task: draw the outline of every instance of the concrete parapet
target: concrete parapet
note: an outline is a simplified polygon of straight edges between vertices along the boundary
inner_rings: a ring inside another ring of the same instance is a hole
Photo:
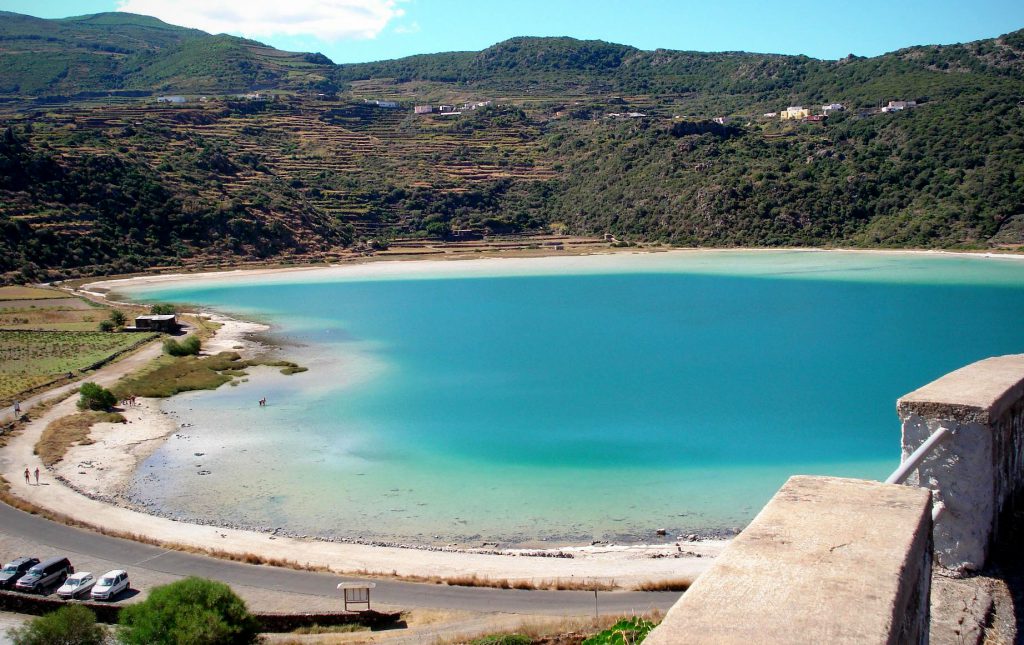
[[[1024,490],[1024,354],[989,358],[956,370],[901,398],[896,406],[902,423],[902,448],[904,460],[932,434],[943,427],[953,432],[909,475],[906,484],[932,489],[937,507],[941,509],[934,526],[935,557],[939,565],[954,570],[980,570],[985,564],[993,541],[997,536],[1001,518]]]
[[[715,562],[680,599],[644,643],[650,645],[718,643],[750,645],[754,643],[927,643],[931,560],[931,495],[926,489],[839,478],[795,476],[791,478]]]

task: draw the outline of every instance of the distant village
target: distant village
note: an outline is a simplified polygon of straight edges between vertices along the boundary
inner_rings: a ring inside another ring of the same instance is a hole
[[[820,112],[816,113],[810,108],[799,106],[791,106],[780,112],[768,112],[763,114],[763,118],[770,119],[778,118],[782,121],[801,121],[813,123],[822,123],[831,115],[840,112],[844,112],[848,109],[841,103],[831,103],[821,106]],[[896,112],[917,107],[917,102],[913,100],[890,100],[887,105],[879,108],[872,108],[858,110],[858,116],[869,116],[874,114]],[[729,117],[718,117],[713,120],[722,124],[728,122]]]
[[[819,111],[803,106],[790,106],[783,110],[763,113],[762,118],[796,122],[823,123],[833,114],[847,111],[847,107],[840,103],[823,104]],[[412,111],[417,115],[455,116],[492,105],[492,100],[465,102],[460,105],[452,104],[424,104],[414,105]],[[884,106],[857,110],[857,116],[865,117],[876,114],[899,112],[917,107],[918,103],[913,100],[891,100]],[[205,96],[190,98],[180,95],[156,96],[157,103],[182,104],[194,101],[204,103],[210,100]],[[256,92],[228,96],[233,100],[253,101],[277,100],[277,95]],[[400,102],[388,100],[365,99],[363,103],[384,109],[395,110],[404,109]],[[640,119],[649,117],[647,113],[631,111],[607,113],[604,117],[610,119]],[[711,120],[723,126],[735,120],[752,118],[748,116],[719,116]],[[327,95],[320,94],[318,98],[327,98]]]
[[[812,122],[819,122],[827,119],[830,114],[846,111],[846,107],[839,103],[832,103],[827,105],[823,105],[820,113],[814,114],[811,109],[800,106],[791,106],[780,112],[769,112],[764,114],[763,118],[778,118],[783,121],[792,120],[800,120]],[[901,111],[917,107],[916,101],[893,100],[888,102],[888,105],[880,108],[862,110],[857,114],[864,116],[876,113],[885,113]]]

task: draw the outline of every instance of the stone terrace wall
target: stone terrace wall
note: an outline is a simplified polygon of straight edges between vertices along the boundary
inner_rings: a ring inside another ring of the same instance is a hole
[[[718,643],[744,645],[767,642],[806,644],[883,643],[901,644],[927,643],[931,570],[931,493],[926,489],[847,479],[797,476],[790,479],[716,561],[681,598],[644,643],[650,645]]]
[[[901,398],[897,405],[902,424],[902,442],[904,459],[937,429],[945,427],[953,431],[911,474],[906,483],[931,489],[937,504],[943,507],[935,522],[934,537],[936,562],[947,569],[978,570],[984,566],[994,540],[998,537],[1001,521],[1021,499],[1024,492],[1024,354],[989,358],[959,369]]]

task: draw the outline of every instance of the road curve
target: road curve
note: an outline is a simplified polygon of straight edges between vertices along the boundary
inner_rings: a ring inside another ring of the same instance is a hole
[[[122,563],[128,569],[139,569],[181,576],[193,575],[218,580],[231,585],[240,585],[272,591],[338,598],[337,583],[346,578],[338,575],[245,564],[174,551],[71,527],[32,515],[0,503],[0,532],[18,538],[34,542],[58,552],[67,551]],[[407,609],[427,608],[548,615],[591,615],[595,610],[595,593],[586,591],[544,591],[459,587],[376,579],[375,602]],[[599,612],[609,614],[641,613],[654,609],[667,610],[680,596],[680,592],[600,592],[598,598]]]

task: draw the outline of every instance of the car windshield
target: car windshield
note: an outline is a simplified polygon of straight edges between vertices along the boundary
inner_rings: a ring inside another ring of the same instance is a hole
[[[18,571],[18,567],[14,565],[9,564],[4,567],[3,572],[4,573],[15,573]]]
[[[108,586],[113,585],[115,581],[115,577],[105,577],[101,578],[98,584],[102,586]]]
[[[78,586],[81,584],[82,580],[74,579],[70,579],[66,581],[67,586],[69,586],[73,587]]]

